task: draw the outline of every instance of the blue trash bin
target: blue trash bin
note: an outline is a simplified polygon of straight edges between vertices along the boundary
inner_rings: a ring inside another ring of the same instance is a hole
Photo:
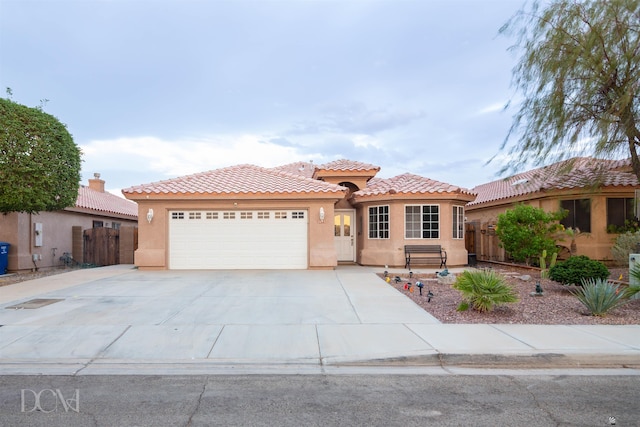
[[[5,274],[8,266],[8,255],[10,244],[6,242],[0,242],[0,275],[1,275]]]

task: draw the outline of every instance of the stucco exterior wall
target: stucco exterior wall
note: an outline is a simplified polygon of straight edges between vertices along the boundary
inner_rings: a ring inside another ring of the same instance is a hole
[[[608,261],[612,260],[611,248],[619,234],[607,233],[607,198],[611,197],[620,198],[634,198],[633,190],[626,189],[626,191],[614,190],[596,193],[590,192],[552,194],[546,197],[529,200],[525,200],[521,202],[543,209],[548,212],[560,210],[560,200],[567,200],[589,198],[591,202],[591,233],[580,233],[576,238],[576,255],[585,255],[593,259]],[[504,204],[486,207],[468,207],[466,211],[468,222],[474,222],[478,224],[484,224],[485,233],[476,244],[482,248],[478,252],[478,258],[501,261],[505,261],[505,252],[497,246],[497,236],[493,245],[486,229],[486,224],[495,224],[499,214],[513,207],[515,203],[504,203]],[[569,248],[572,240],[568,237],[557,241],[558,244]]]
[[[449,200],[422,200],[409,200],[375,201],[363,203],[358,206],[357,217],[359,222],[358,229],[358,243],[357,262],[363,265],[405,267],[404,245],[441,245],[447,253],[447,266],[458,266],[467,265],[468,257],[464,239],[453,239],[453,205],[462,206],[459,201]],[[439,205],[440,219],[439,238],[435,239],[405,239],[405,205],[434,204]],[[370,206],[389,205],[390,220],[389,229],[390,227],[389,239],[368,238],[369,222],[368,210]]]
[[[93,221],[100,221],[111,226],[112,222],[119,222],[122,226],[126,225],[135,226],[138,221],[67,211],[43,212],[38,214],[18,213],[11,213],[4,215],[0,215],[0,240],[10,243],[8,258],[8,271],[20,271],[36,269],[46,269],[63,265],[59,258],[66,252],[72,253],[73,249],[72,226],[80,226],[83,230],[93,228]],[[42,246],[36,246],[35,233],[35,223],[42,223]],[[34,261],[34,255],[38,258]]]
[[[338,199],[322,199],[256,200],[237,198],[233,200],[146,200],[142,199],[136,200],[138,204],[140,222],[139,227],[139,245],[134,257],[135,265],[142,269],[167,269],[169,264],[169,212],[176,210],[220,210],[239,211],[244,210],[303,209],[308,211],[308,267],[312,269],[320,269],[333,268],[337,265],[337,258],[333,236],[333,226],[334,204]],[[149,209],[153,209],[154,215],[150,224],[146,219]],[[319,213],[321,206],[325,212],[325,220],[321,223]]]

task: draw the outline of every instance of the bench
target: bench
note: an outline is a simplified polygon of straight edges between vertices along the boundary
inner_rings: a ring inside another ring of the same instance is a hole
[[[406,262],[405,267],[411,269],[411,263],[414,262],[429,264],[439,264],[440,267],[446,267],[447,255],[440,245],[405,245],[404,248]]]

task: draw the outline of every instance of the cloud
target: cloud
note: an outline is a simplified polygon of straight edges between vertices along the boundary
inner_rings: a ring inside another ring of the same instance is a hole
[[[294,134],[339,133],[373,135],[382,132],[404,126],[425,117],[425,113],[405,110],[394,110],[386,108],[369,109],[361,103],[352,103],[347,105],[333,106],[325,106],[320,109],[318,120],[311,120],[298,122],[289,133]]]
[[[500,112],[504,110],[506,105],[507,105],[507,102],[497,102],[492,104],[491,104],[484,107],[479,110],[476,114],[479,115],[492,114],[490,113]]]
[[[167,140],[152,136],[134,137],[123,137],[114,139],[94,140],[80,146],[83,153],[83,175],[88,178],[95,172],[103,172],[108,169],[113,175],[120,171],[146,171],[139,176],[148,177],[146,182],[155,181],[233,165],[248,163],[267,167],[271,167],[301,160],[309,160],[307,155],[302,155],[294,145],[281,138],[272,138],[261,135],[245,134],[243,135],[219,135],[206,138]],[[122,187],[139,184],[144,182],[121,183]]]

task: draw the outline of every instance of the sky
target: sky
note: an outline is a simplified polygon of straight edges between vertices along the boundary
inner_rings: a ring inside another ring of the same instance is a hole
[[[41,106],[65,124],[82,152],[82,185],[99,172],[108,190],[117,194],[123,188],[239,164],[273,167],[303,160],[320,164],[343,158],[381,166],[377,177],[387,178],[407,172],[466,188],[496,180],[505,154],[500,148],[512,123],[513,109],[502,108],[517,95],[511,83],[517,55],[507,50],[515,41],[498,33],[501,26],[525,3],[517,0],[53,0],[0,0],[0,96],[7,97],[6,88],[12,88],[12,101],[32,107]]]

